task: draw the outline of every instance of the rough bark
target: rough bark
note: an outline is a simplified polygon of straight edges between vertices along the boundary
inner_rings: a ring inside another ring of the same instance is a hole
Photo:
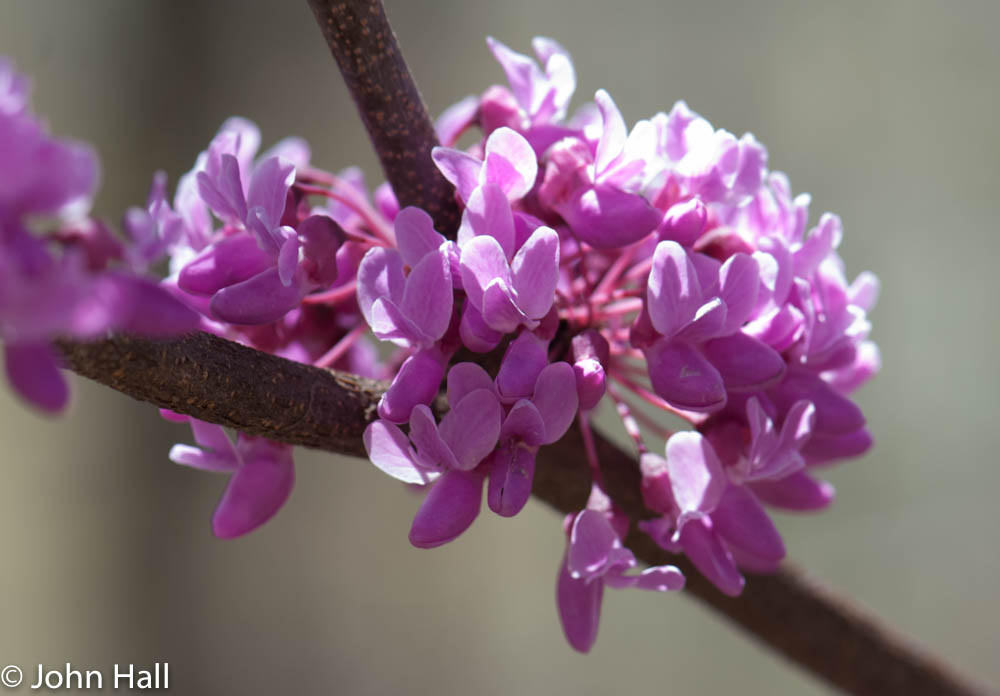
[[[310,5],[376,150],[385,174],[402,206],[416,205],[425,209],[435,221],[436,229],[452,237],[459,227],[460,215],[453,188],[438,171],[431,158],[431,148],[438,144],[432,121],[407,67],[380,0],[309,0]]]
[[[97,342],[59,342],[67,365],[76,372],[137,399],[203,420],[279,441],[348,455],[365,456],[361,435],[368,422],[377,417],[374,410],[386,385],[372,380],[293,362],[205,333],[196,333],[172,340],[154,340],[118,335]]]

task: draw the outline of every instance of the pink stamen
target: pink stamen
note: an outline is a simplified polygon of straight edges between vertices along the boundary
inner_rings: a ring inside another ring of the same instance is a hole
[[[650,430],[657,436],[665,440],[671,436],[673,432],[657,422],[651,417],[639,408],[632,404],[612,385],[608,383],[607,388],[608,392],[616,402],[622,402],[632,409],[629,413],[646,428]]]
[[[379,241],[384,242],[386,246],[395,247],[395,241],[389,223],[383,219],[379,213],[352,195],[346,195],[327,189],[300,183],[295,184],[304,194],[322,196],[344,204],[360,217],[365,225]]]
[[[324,292],[307,295],[302,301],[303,304],[323,304],[336,305],[343,301],[356,295],[357,284],[355,280],[351,282]]]
[[[607,295],[611,289],[619,280],[623,272],[631,262],[639,245],[633,245],[622,252],[607,270],[595,289],[593,295],[595,301],[599,301]]]
[[[607,305],[601,308],[597,309],[597,315],[604,317],[617,316],[637,312],[641,310],[643,303],[642,298],[627,298]]]
[[[624,400],[617,396],[617,392],[609,386],[608,393],[615,403],[618,414],[621,419],[627,433],[633,441],[640,456],[648,452],[648,448],[645,446],[640,429],[636,421],[628,404]]]
[[[629,281],[639,279],[647,275],[651,269],[653,261],[652,256],[641,261],[628,270],[623,277]]]
[[[314,362],[315,367],[328,368],[338,361],[354,344],[365,332],[368,328],[366,323],[361,323],[356,326],[344,336],[322,356]]]
[[[603,476],[601,471],[594,438],[588,418],[582,411],[578,413],[578,421],[584,445],[585,454],[592,473],[594,483],[603,487]]]
[[[647,389],[621,374],[616,370],[612,370],[608,373],[612,378],[633,392],[644,401],[660,409],[674,414],[681,418],[695,424],[699,420],[696,414],[678,409],[670,405],[657,395],[651,392]]]

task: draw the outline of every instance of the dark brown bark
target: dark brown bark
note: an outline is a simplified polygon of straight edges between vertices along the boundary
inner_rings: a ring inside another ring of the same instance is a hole
[[[343,454],[364,456],[365,452],[360,436],[368,422],[377,417],[374,410],[385,385],[356,376],[293,362],[205,333],[195,333],[168,342],[119,335],[92,343],[63,341],[59,344],[68,367],[78,373],[142,401],[257,436]]]
[[[338,65],[378,155],[386,176],[402,206],[414,205],[425,209],[434,219],[436,228],[446,236],[453,237],[459,225],[460,215],[453,188],[438,171],[431,158],[431,149],[438,144],[432,121],[406,65],[395,36],[388,23],[380,0],[308,0],[320,28]]]
[[[59,343],[70,369],[142,401],[275,440],[351,455],[364,455],[361,433],[374,414],[385,384],[289,361],[206,334],[193,334],[176,340],[152,340],[119,336],[89,343],[65,341]],[[730,600],[715,589],[683,558],[663,552],[647,536],[633,531],[626,542],[640,560],[651,565],[672,563],[681,567],[688,579],[686,590],[819,678],[858,696],[969,696],[986,693],[967,685],[944,665],[917,650],[850,603],[787,569],[773,575],[752,576],[742,597]],[[573,429],[562,440],[541,450],[533,490],[535,496],[564,514],[581,509],[586,502],[591,482],[578,429]],[[635,520],[649,516],[640,499],[638,466],[632,457],[598,434],[597,448],[608,493]]]

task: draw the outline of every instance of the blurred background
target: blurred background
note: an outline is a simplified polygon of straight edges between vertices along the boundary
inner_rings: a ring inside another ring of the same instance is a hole
[[[682,99],[720,128],[752,132],[769,148],[771,168],[788,171],[795,191],[813,193],[812,221],[827,209],[843,216],[846,234],[841,250],[851,274],[872,269],[884,282],[873,333],[883,353],[884,371],[859,397],[878,443],[870,455],[829,472],[840,497],[825,515],[779,518],[792,560],[984,683],[1000,683],[1000,558],[996,504],[1000,378],[995,267],[1000,253],[996,208],[1000,166],[998,2],[891,0],[881,2],[661,0],[386,0],[387,10],[432,112],[504,78],[483,42],[488,33],[527,53],[534,34],[554,36],[572,52],[579,77],[577,105],[605,86],[632,123]],[[556,514],[534,502],[514,521],[485,514],[459,541],[433,552],[412,549],[405,538],[419,499],[363,462],[300,450],[293,498],[275,520],[247,538],[227,543],[212,538],[208,521],[226,479],[173,466],[165,457],[171,443],[189,439],[187,428],[162,423],[154,409],[77,378],[74,406],[58,423],[29,412],[0,389],[0,558],[0,663],[110,667],[115,662],[170,662],[172,688],[179,693],[455,694],[664,692],[706,694],[829,694],[688,597],[608,592],[598,643],[589,657],[574,654],[562,637],[554,605],[554,580],[565,540]],[[105,168],[96,211],[115,222],[128,205],[143,203],[154,169],[165,169],[175,183],[228,115],[241,114],[259,123],[267,145],[290,133],[308,138],[317,164],[333,171],[357,163],[378,183],[378,166],[305,1],[157,2],[0,2],[0,49],[35,80],[35,111],[46,115],[56,133],[94,142]]]

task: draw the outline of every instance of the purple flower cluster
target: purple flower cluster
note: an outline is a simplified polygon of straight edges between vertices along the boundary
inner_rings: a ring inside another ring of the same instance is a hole
[[[610,95],[602,90],[572,117],[567,114],[576,79],[567,53],[550,39],[535,39],[536,61],[492,40],[488,41],[510,84],[464,100],[445,113],[438,125],[442,141],[451,145],[474,126],[482,137],[466,151],[443,146],[433,153],[439,169],[455,187],[464,211],[456,242],[444,239],[420,210],[405,209],[394,219],[395,248],[369,250],[357,274],[359,304],[376,337],[400,345],[404,361],[364,438],[372,463],[399,480],[430,487],[409,534],[412,544],[428,548],[454,540],[480,512],[484,485],[490,509],[506,517],[518,513],[529,496],[538,446],[559,439],[576,418],[588,443],[591,412],[606,395],[621,416],[641,456],[644,501],[658,516],[639,525],[663,548],[683,554],[724,593],[736,595],[745,583],[740,570],[773,571],[786,551],[763,505],[799,510],[821,509],[832,501],[832,487],[812,476],[813,467],[863,452],[872,444],[863,415],[848,395],[879,368],[866,315],[877,295],[877,281],[868,273],[849,284],[836,251],[841,239],[840,219],[828,213],[807,231],[809,198],[792,196],[785,175],[767,171],[767,152],[750,134],[740,138],[716,129],[682,103],[629,129]],[[622,544],[628,522],[603,491],[595,449],[589,448],[595,488],[587,507],[565,522],[569,543],[557,584],[560,615],[570,644],[585,652],[595,641],[603,586],[677,590],[684,581],[676,567],[653,568],[636,577],[623,574],[636,560]],[[695,429],[670,433],[648,407],[686,419]],[[493,351],[502,356],[494,375],[467,359]],[[448,411],[437,423],[432,410],[444,380]],[[666,439],[665,457],[651,453],[647,439]]]
[[[145,231],[132,236],[160,242],[131,247],[160,249],[169,256],[171,275],[163,282],[176,299],[199,314],[201,330],[295,361],[381,378],[391,375],[391,366],[378,364],[373,345],[364,337],[366,326],[357,301],[357,273],[360,260],[369,249],[383,249],[389,242],[397,206],[387,187],[378,193],[379,206],[372,204],[358,169],[335,175],[310,167],[308,145],[299,138],[287,138],[258,156],[261,137],[257,126],[243,119],[231,117],[196,160],[194,168],[180,178],[172,205],[166,201],[162,177],[157,176],[147,209],[131,211],[133,227]],[[190,424],[197,446],[176,445],[168,455],[173,462],[198,469],[232,474],[212,521],[213,532],[221,538],[234,538],[254,530],[274,516],[290,496],[294,480],[293,447],[237,432],[235,446],[221,427],[163,411],[165,419]]]
[[[333,174],[311,166],[308,145],[292,137],[259,154],[260,132],[238,117],[226,122],[168,199],[165,176],[157,174],[146,206],[125,213],[122,241],[80,207],[96,186],[96,159],[83,147],[51,139],[27,112],[25,81],[0,62],[0,329],[10,381],[31,401],[54,410],[66,401],[51,342],[61,336],[87,338],[112,329],[143,333],[176,333],[196,328],[296,361],[392,380],[363,439],[371,461],[386,474],[427,491],[409,530],[412,545],[431,548],[457,539],[480,514],[484,492],[489,510],[509,518],[522,510],[530,495],[539,449],[562,438],[576,421],[593,476],[591,499],[565,522],[567,546],[556,584],[559,615],[571,646],[587,652],[596,638],[604,587],[677,590],[685,579],[673,565],[632,572],[638,561],[624,543],[630,522],[605,492],[590,421],[605,402],[620,417],[640,456],[643,500],[654,516],[638,526],[664,549],[683,554],[723,592],[736,596],[744,586],[742,571],[773,571],[786,551],[764,507],[814,511],[832,502],[832,486],[814,477],[816,467],[865,452],[871,444],[864,417],[849,396],[880,367],[867,316],[877,297],[877,279],[865,272],[849,283],[838,254],[842,223],[830,213],[808,228],[808,195],[793,196],[785,175],[767,170],[767,151],[752,137],[716,129],[682,103],[629,127],[607,91],[569,115],[576,82],[571,58],[555,41],[539,37],[533,45],[537,60],[488,40],[509,82],[457,103],[440,118],[434,163],[452,185],[463,212],[454,240],[441,233],[425,210],[401,207],[386,184],[370,195],[357,169]],[[169,457],[178,464],[232,475],[212,522],[215,533],[224,539],[246,534],[271,518],[291,494],[295,471],[289,446],[237,433],[235,442],[219,427],[164,411],[169,420],[189,423],[197,446],[176,445]],[[170,276],[158,283],[145,278],[147,270],[166,258]],[[663,415],[688,422],[692,428],[671,432]],[[476,142],[464,150],[453,146],[471,132]],[[379,354],[366,333],[388,344]]]
[[[58,412],[67,405],[69,393],[52,340],[59,337],[93,338],[115,329],[148,335],[173,334],[195,329],[198,316],[168,294],[124,253],[124,246],[112,236],[106,226],[86,215],[98,181],[98,161],[90,147],[54,138],[30,111],[28,81],[0,56],[0,336],[6,373],[11,385],[22,398],[44,411]]]

